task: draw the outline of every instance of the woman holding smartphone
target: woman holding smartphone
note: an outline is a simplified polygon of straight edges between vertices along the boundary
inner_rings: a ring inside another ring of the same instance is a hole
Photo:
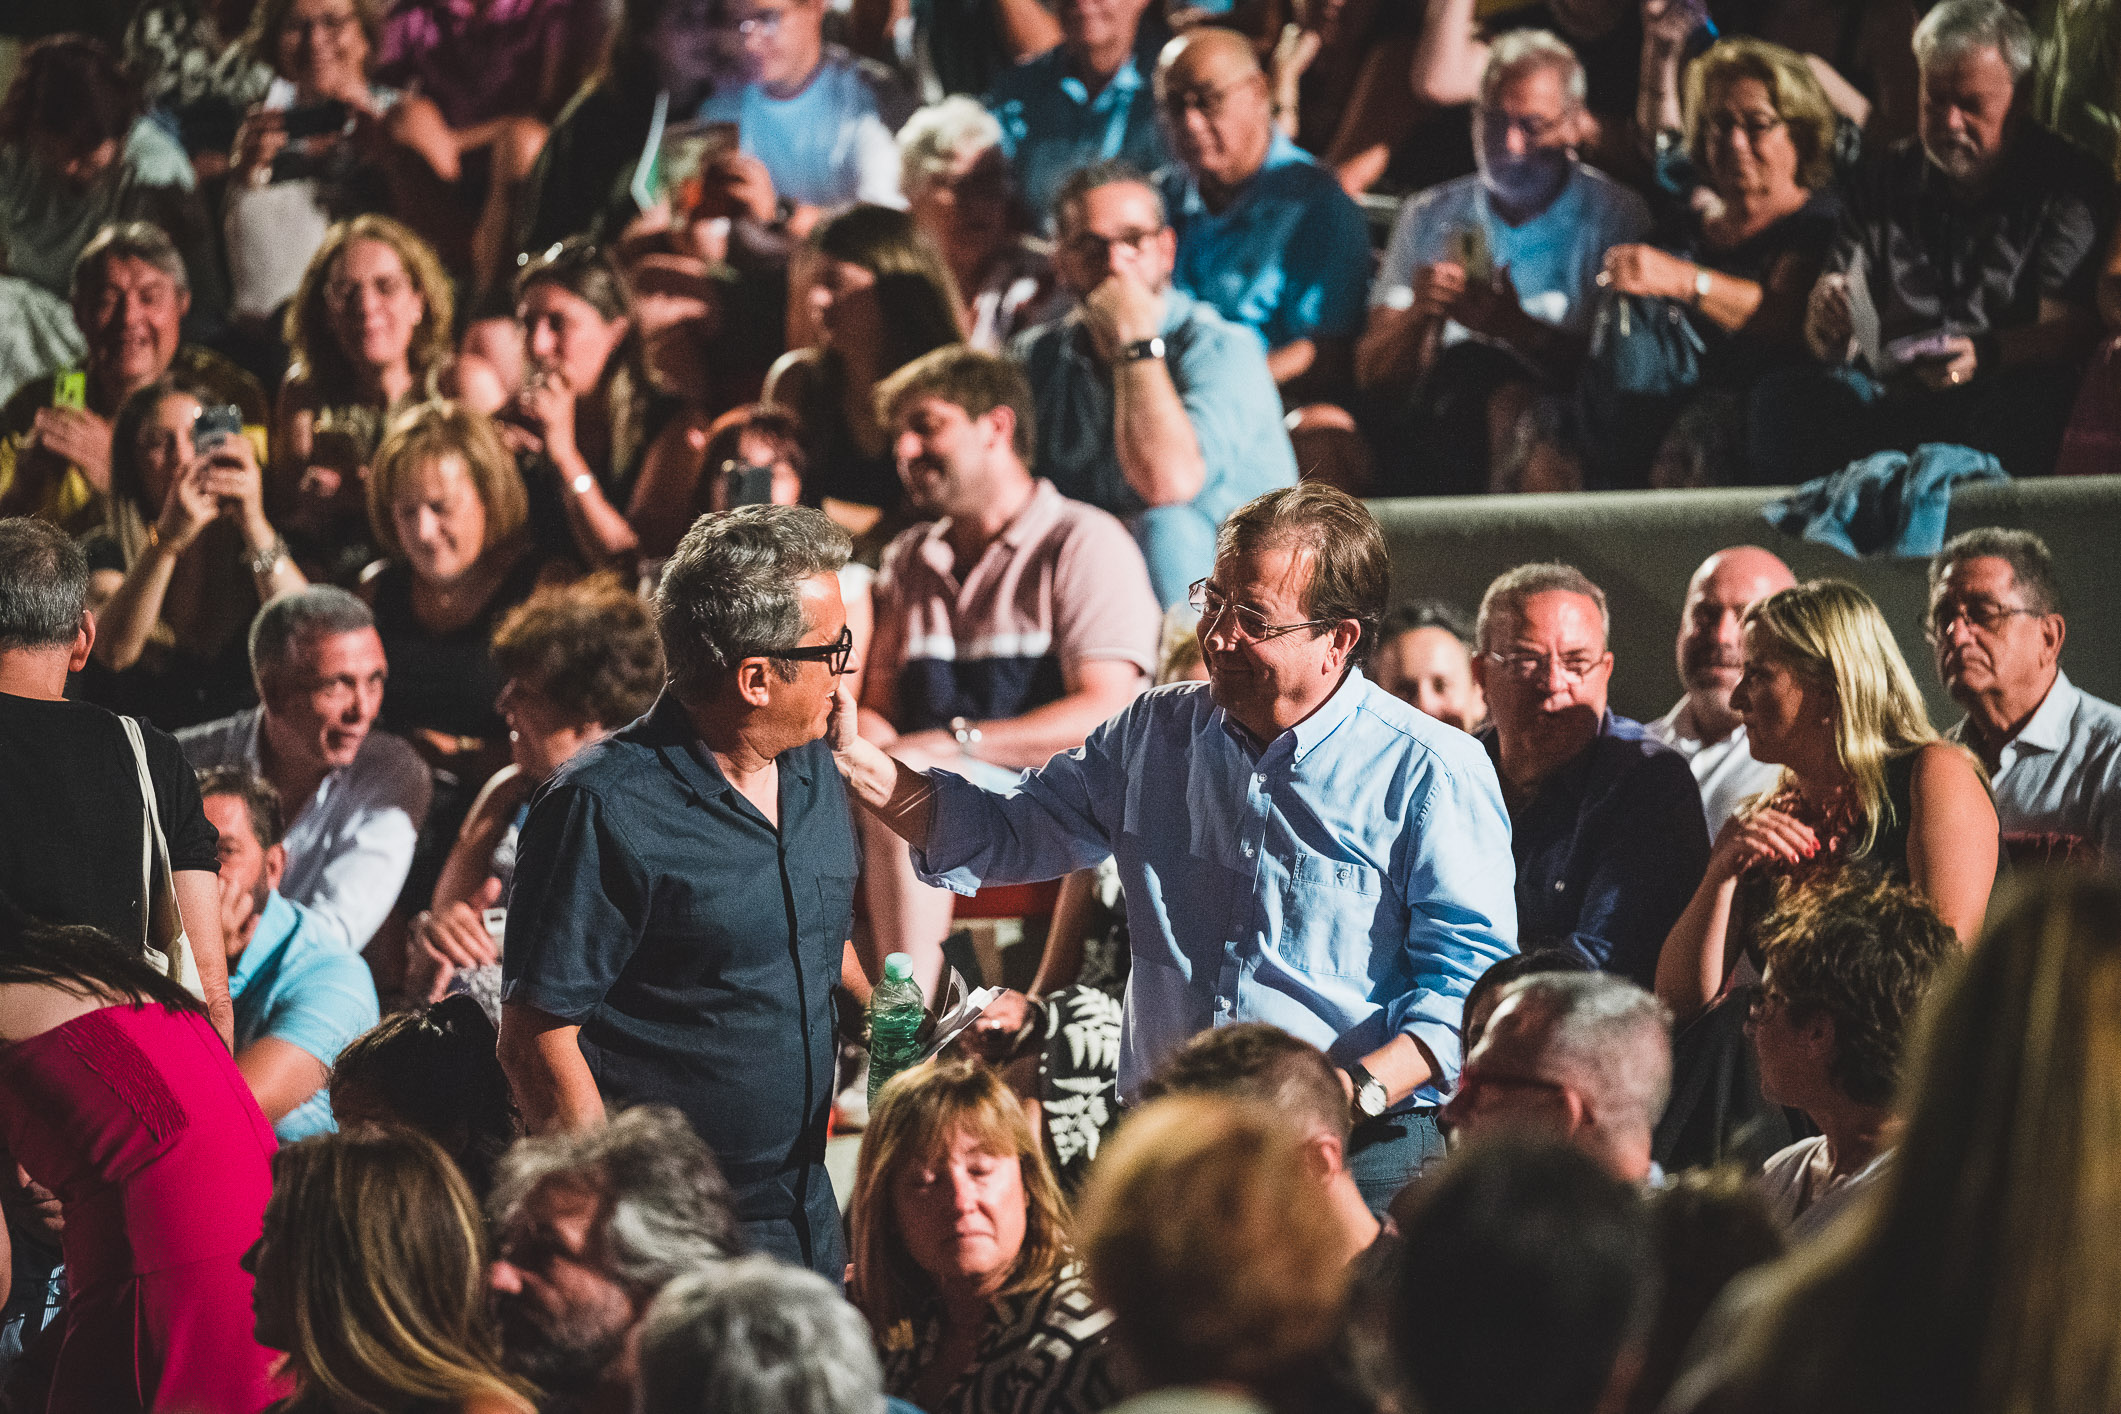
[[[127,399],[115,422],[105,523],[86,543],[91,566],[90,601],[99,628],[83,692],[101,705],[142,715],[167,730],[226,715],[251,701],[247,627],[263,601],[308,585],[263,507],[263,479],[256,452],[233,407],[216,403],[203,387],[174,375],[149,384]]]

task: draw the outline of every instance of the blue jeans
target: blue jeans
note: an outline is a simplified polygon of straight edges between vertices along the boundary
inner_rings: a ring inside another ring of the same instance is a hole
[[[1423,1109],[1386,1116],[1357,1125],[1350,1139],[1346,1166],[1370,1210],[1382,1219],[1395,1195],[1429,1162],[1445,1155],[1445,1142],[1433,1109]]]

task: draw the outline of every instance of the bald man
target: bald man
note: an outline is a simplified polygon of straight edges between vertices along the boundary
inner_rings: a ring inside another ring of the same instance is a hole
[[[1167,144],[1178,161],[1159,175],[1159,185],[1179,247],[1172,281],[1183,291],[1258,334],[1286,400],[1341,397],[1352,376],[1353,345],[1362,325],[1371,257],[1365,217],[1329,170],[1302,151],[1274,124],[1269,86],[1248,39],[1234,30],[1199,26],[1170,41],[1159,58],[1153,85]]]
[[[1691,578],[1676,640],[1675,657],[1685,695],[1665,716],[1647,725],[1651,736],[1687,757],[1701,794],[1712,839],[1747,797],[1774,787],[1780,768],[1755,761],[1749,751],[1744,724],[1730,703],[1743,666],[1741,618],[1750,603],[1796,583],[1793,573],[1779,557],[1756,546],[1740,546],[1719,551],[1704,561]]]

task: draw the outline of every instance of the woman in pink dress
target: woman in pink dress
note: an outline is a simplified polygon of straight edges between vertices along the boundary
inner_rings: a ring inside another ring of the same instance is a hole
[[[286,1389],[272,1377],[272,1355],[252,1339],[251,1280],[238,1263],[259,1232],[271,1184],[272,1132],[199,1002],[151,969],[139,954],[92,928],[0,925],[0,1137],[9,1157],[64,1205],[65,1310],[33,1345],[7,1392],[9,1407],[72,1414],[178,1409],[189,1414],[254,1414]]]

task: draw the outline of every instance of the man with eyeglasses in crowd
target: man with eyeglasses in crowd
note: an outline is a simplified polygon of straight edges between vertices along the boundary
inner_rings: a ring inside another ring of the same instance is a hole
[[[1157,176],[1178,242],[1173,284],[1232,321],[1255,330],[1267,350],[1268,365],[1290,405],[1305,398],[1342,398],[1351,375],[1353,342],[1361,330],[1371,257],[1366,217],[1330,171],[1300,149],[1276,124],[1268,82],[1249,39],[1235,30],[1200,25],[1168,43],[1160,57],[1153,87],[1176,161]]]
[[[580,751],[534,798],[521,832],[505,940],[499,1056],[531,1134],[596,1128],[611,1110],[648,1103],[675,1106],[715,1154],[731,1185],[749,1245],[839,1280],[845,1260],[838,1205],[823,1160],[836,1052],[833,993],[847,963],[859,858],[845,792],[822,737],[853,648],[837,574],[849,556],[849,537],[815,509],[757,504],[701,518],[679,543],[656,593],[656,618],[670,677],[647,716]]]
[[[831,734],[852,793],[911,845],[920,877],[964,895],[990,884],[1046,880],[1115,857],[1123,884],[1133,963],[1119,1054],[1119,1095],[1132,1103],[1148,1075],[1197,1032],[1242,1021],[1268,1022],[1324,1050],[1340,1072],[1356,1121],[1346,1160],[1362,1196],[1376,1213],[1441,1144],[1434,1111],[1459,1073],[1461,1005],[1475,978],[1515,948],[1516,912],[1509,884],[1507,819],[1493,768],[1475,742],[1374,686],[1360,669],[1385,608],[1390,568],[1380,528],[1357,500],[1313,482],[1259,496],[1224,524],[1212,574],[1195,588],[1208,681],[1156,688],[1007,792],[990,792],[946,770],[915,771],[859,737],[853,701],[843,693]]]
[[[1650,988],[1660,947],[1702,879],[1711,849],[1702,803],[1686,758],[1655,741],[1641,724],[1610,711],[1607,701],[1613,664],[1604,592],[1571,565],[1540,562],[1510,570],[1488,586],[1478,613],[1474,670],[1488,704],[1489,724],[1479,737],[1496,766],[1511,819],[1520,945],[1526,950],[1558,946],[1576,952],[1596,967]]]
[[[1121,161],[1088,166],[1070,176],[1059,194],[1055,269],[1078,302],[1070,314],[1022,334],[1010,347],[1031,384],[1038,435],[1035,463],[1064,495],[1118,515],[1136,537],[1161,606],[1182,602],[1192,581],[1208,574],[1215,556],[1217,528],[1227,514],[1256,495],[1297,481],[1295,457],[1282,418],[1282,403],[1259,339],[1171,285],[1177,245],[1161,198],[1149,178]]]
[[[1965,533],[1948,542],[1930,563],[1928,635],[1940,681],[1967,715],[1948,734],[1981,756],[2007,846],[2015,858],[2097,856],[2107,869],[2121,867],[2121,708],[2079,690],[2058,665],[2066,634],[2063,600],[2048,547],[2031,532],[1985,527]]]

